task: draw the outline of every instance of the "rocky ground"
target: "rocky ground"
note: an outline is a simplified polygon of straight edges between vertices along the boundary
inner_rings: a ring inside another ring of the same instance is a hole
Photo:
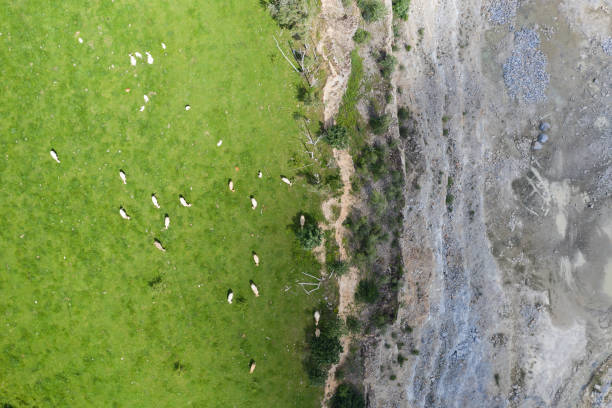
[[[402,144],[406,173],[405,230],[402,243],[405,273],[397,321],[383,333],[364,340],[365,388],[370,407],[612,407],[612,214],[611,197],[612,120],[611,19],[612,5],[609,0],[413,0],[408,21],[402,24],[394,53],[404,68],[395,72],[393,82],[398,89],[389,108],[408,107],[413,118],[399,125],[411,130]],[[372,39],[384,48],[392,39],[390,18]],[[545,122],[549,125],[546,143],[538,127]]]

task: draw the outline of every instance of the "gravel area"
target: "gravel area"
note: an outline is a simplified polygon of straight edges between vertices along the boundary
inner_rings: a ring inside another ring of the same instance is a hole
[[[519,5],[519,0],[493,0],[488,10],[489,14],[489,19],[491,23],[498,24],[505,24],[512,20],[516,15],[517,10]]]
[[[540,42],[538,33],[532,29],[524,28],[515,32],[514,43],[514,48],[512,54],[503,65],[503,72],[504,82],[509,93],[512,98],[522,99],[527,102],[540,102],[546,99],[546,90],[549,83],[549,76],[546,70],[547,62],[546,56],[539,50]]]
[[[602,41],[602,48],[605,53],[610,56],[612,56],[612,37],[609,37]]]

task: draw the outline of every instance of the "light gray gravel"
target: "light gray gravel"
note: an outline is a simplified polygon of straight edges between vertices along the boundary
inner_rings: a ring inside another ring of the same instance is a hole
[[[504,82],[509,94],[513,98],[522,99],[527,102],[540,102],[546,99],[546,90],[549,83],[549,75],[546,70],[547,62],[546,56],[539,50],[540,42],[538,33],[532,29],[524,28],[515,32],[513,52],[503,65],[503,72]]]
[[[505,24],[512,20],[516,15],[517,10],[519,5],[519,0],[493,0],[490,5],[488,10],[489,14],[489,19],[492,23],[497,24]]]

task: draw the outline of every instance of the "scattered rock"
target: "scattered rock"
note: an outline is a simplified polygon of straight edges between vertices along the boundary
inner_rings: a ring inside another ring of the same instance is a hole
[[[540,133],[538,137],[537,141],[542,144],[546,143],[548,140],[548,135],[545,133]]]

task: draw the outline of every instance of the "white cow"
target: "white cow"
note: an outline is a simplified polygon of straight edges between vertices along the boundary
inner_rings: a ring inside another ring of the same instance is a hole
[[[303,229],[306,219],[305,221],[305,217],[302,213],[302,215],[300,215],[300,225],[301,229]]]
[[[159,206],[158,201],[155,195],[156,194],[152,194],[151,199],[154,206],[159,209],[160,208],[160,204]]]
[[[263,173],[260,171],[258,171],[257,176],[258,178],[262,178],[263,177]]]
[[[164,218],[164,224],[166,231],[169,227],[170,223],[170,218],[167,213]]]
[[[142,59],[142,54],[139,52],[135,52],[134,55],[138,58]]]
[[[251,375],[254,371],[256,367],[256,365],[255,361],[253,361],[250,363],[250,367],[249,372]]]
[[[123,170],[120,169],[119,171],[119,175],[121,179],[123,182],[123,184],[127,184],[127,180],[126,175]]]
[[[314,314],[315,324],[317,327],[320,319],[320,313],[319,311],[315,311]]]
[[[254,283],[254,282],[251,281],[250,284],[250,286],[253,292],[256,297],[259,297],[259,293],[258,288]]]
[[[259,266],[260,261],[258,256],[254,251],[253,254],[253,259],[256,266]]]
[[[281,181],[290,186],[292,186],[292,183],[287,177],[281,176]]]
[[[122,218],[128,220],[131,218],[122,207],[120,207],[119,212]]]
[[[258,204],[255,198],[251,196],[250,201],[251,199],[252,209],[254,210],[256,209]]]
[[[234,185],[233,181],[230,179],[228,183],[228,187],[231,192],[235,192]]]
[[[137,61],[135,57],[131,54],[129,54],[130,60],[131,65],[134,66],[137,64]]]
[[[59,160],[57,152],[53,149],[51,149],[50,152],[51,157],[58,163],[60,163],[60,160]]]
[[[190,207],[193,205],[189,203],[188,203],[182,195],[180,195],[179,198],[180,204],[185,207]]]
[[[148,52],[144,53],[147,55],[147,63],[149,64],[153,64],[154,60],[150,53]]]
[[[228,291],[227,300],[229,304],[232,304],[233,300],[233,295],[234,297],[233,291],[231,289]]]
[[[143,94],[143,98],[146,104],[147,103],[149,102],[149,97],[145,94],[144,96]]]

